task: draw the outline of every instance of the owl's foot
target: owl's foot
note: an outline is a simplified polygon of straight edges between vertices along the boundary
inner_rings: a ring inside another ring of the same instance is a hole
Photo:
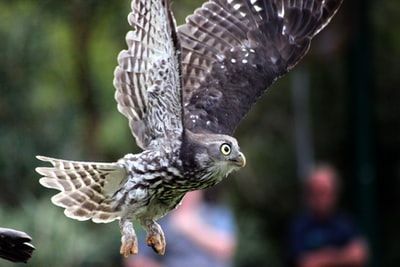
[[[120,248],[120,253],[126,258],[130,256],[128,255],[134,254],[138,254],[138,246],[137,241],[136,241],[132,239],[126,239],[128,240],[122,241],[122,244]]]
[[[153,220],[150,220],[142,222],[142,224],[145,229],[147,233],[146,244],[151,247],[152,247],[155,252],[161,255],[164,255],[166,246],[166,242],[164,234],[159,224],[158,224]]]
[[[155,252],[161,255],[164,255],[165,251],[166,243],[164,235],[148,235],[146,239],[146,242],[148,246],[152,247]]]
[[[127,257],[132,254],[137,254],[138,252],[138,243],[136,234],[134,230],[132,222],[128,220],[121,220],[120,223],[120,227],[122,236],[121,240],[122,244],[121,243],[120,253],[125,257]]]

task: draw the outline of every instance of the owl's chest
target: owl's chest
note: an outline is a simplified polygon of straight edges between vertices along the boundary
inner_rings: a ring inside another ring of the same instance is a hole
[[[125,193],[126,197],[122,209],[127,214],[132,218],[145,220],[148,219],[158,219],[162,217],[179,205],[186,191],[179,190],[173,189],[167,186],[163,186],[161,182],[160,185],[155,187],[150,184],[139,186],[133,187]]]
[[[179,183],[183,180],[182,171],[179,163],[175,159],[177,158],[158,152],[146,151],[140,154],[125,156],[120,162],[125,164],[128,171],[128,179],[114,197],[120,199],[116,202],[122,205],[118,208],[129,217],[140,219],[156,219],[162,217],[177,206],[180,202],[184,194],[188,190],[180,188]]]
[[[160,194],[154,194],[150,199],[147,206],[148,208],[148,214],[150,214],[151,218],[158,219],[164,216],[171,211],[177,207],[181,202],[186,192],[173,192],[169,193],[168,190],[167,190]]]

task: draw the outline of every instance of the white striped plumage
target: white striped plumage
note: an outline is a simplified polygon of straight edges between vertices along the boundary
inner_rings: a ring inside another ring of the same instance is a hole
[[[181,101],[181,91],[177,53],[171,34],[174,26],[170,21],[167,3],[159,0],[140,0],[132,2],[132,11],[128,17],[128,22],[136,30],[128,32],[126,39],[129,49],[121,51],[118,57],[118,64],[114,73],[115,98],[118,104],[118,110],[128,118],[131,130],[139,146],[143,149],[152,149],[162,146],[171,146],[173,150],[180,146],[179,139],[182,134]],[[169,142],[173,139],[177,142]]]

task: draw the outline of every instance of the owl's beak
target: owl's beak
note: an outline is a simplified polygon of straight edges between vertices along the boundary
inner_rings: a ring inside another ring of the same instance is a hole
[[[239,152],[239,154],[237,158],[236,157],[235,162],[238,166],[242,167],[245,167],[246,163],[246,159],[243,153]]]

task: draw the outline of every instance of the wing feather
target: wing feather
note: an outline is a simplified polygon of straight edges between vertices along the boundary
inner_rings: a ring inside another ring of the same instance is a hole
[[[43,176],[39,181],[44,187],[52,188],[61,191],[52,197],[52,202],[56,205],[65,208],[65,213],[68,217],[79,220],[86,220],[91,219],[95,222],[109,222],[119,218],[121,214],[112,198],[114,195],[128,179],[126,171],[124,167],[117,163],[105,163],[83,162],[62,160],[41,156],[37,156],[39,160],[49,162],[54,166],[50,167],[42,167],[36,168],[36,171]]]
[[[340,6],[341,0],[213,0],[206,3],[193,14],[187,18],[186,23],[178,28],[178,33],[182,48],[182,62],[184,121],[185,127],[195,132],[210,132],[224,134],[233,134],[240,121],[256,101],[274,81],[294,67],[307,52],[312,38],[325,27]]]
[[[152,149],[174,145],[179,145],[179,142],[170,142],[171,139],[178,141],[182,132],[182,114],[181,87],[179,75],[179,67],[177,51],[178,46],[173,18],[166,0],[133,0],[131,4],[132,11],[128,16],[128,23],[135,29],[127,33],[126,38],[128,49],[121,51],[118,57],[118,64],[114,73],[114,85],[116,89],[115,98],[118,104],[118,110],[128,118],[130,128],[139,146],[144,149]]]

